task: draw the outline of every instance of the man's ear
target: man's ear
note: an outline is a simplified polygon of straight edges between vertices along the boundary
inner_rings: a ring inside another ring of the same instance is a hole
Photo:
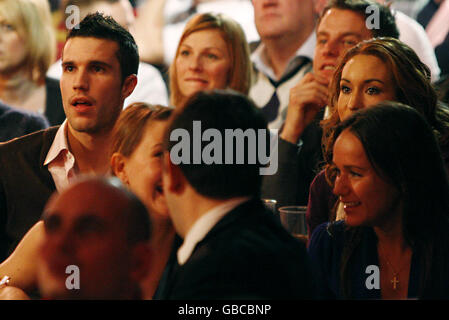
[[[116,176],[121,180],[123,184],[128,185],[129,185],[129,180],[126,173],[125,166],[125,158],[122,154],[115,152],[111,157],[110,164],[112,171],[114,174]]]
[[[135,245],[132,250],[131,265],[131,270],[130,277],[134,282],[139,283],[147,276],[148,272],[152,269],[153,259],[153,252],[148,244],[143,242]]]
[[[171,162],[170,155],[169,151],[164,151],[163,164],[164,186],[171,192],[181,194],[185,186],[186,181],[184,176],[179,167]]]
[[[126,99],[134,90],[137,84],[137,76],[134,74],[130,74],[132,75],[127,76],[123,83],[121,91],[123,99]]]

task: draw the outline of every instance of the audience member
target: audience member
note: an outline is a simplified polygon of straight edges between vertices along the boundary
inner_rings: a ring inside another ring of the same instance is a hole
[[[145,204],[152,221],[152,234],[150,245],[152,250],[158,254],[153,257],[147,276],[141,281],[142,293],[142,298],[151,299],[157,287],[165,267],[171,255],[172,247],[177,245],[174,229],[169,216],[162,190],[162,164],[161,160],[162,150],[162,143],[166,125],[172,109],[159,106],[150,106],[143,103],[138,103],[130,106],[122,112],[117,122],[112,139],[111,160],[111,172],[120,179],[124,186],[128,187]],[[44,227],[41,220],[31,228],[20,242],[12,254],[0,266],[0,274],[7,275],[11,278],[9,286],[20,288],[27,293],[32,294],[37,285],[35,262],[37,257],[39,244],[44,236]]]
[[[151,104],[157,104],[168,105],[168,95],[166,85],[159,71],[154,67],[146,63],[140,62],[138,69],[138,81],[135,89],[130,96],[125,99],[124,106],[125,108],[132,103],[137,102],[145,102]],[[135,17],[129,0],[69,0],[65,7],[73,5],[77,6],[80,11],[81,20],[89,14],[99,12],[112,17],[118,23],[132,34],[134,29]],[[61,61],[59,60],[50,67],[47,75],[53,78],[60,79],[62,72]]]
[[[250,0],[143,0],[141,5],[137,7],[137,14],[135,34],[134,35],[139,46],[140,54],[142,60],[153,64],[159,65],[163,68],[172,64],[177,50],[177,45],[180,39],[188,21],[196,14],[212,13],[216,14],[221,13],[231,17],[241,25],[246,37],[250,42],[259,39],[254,24],[252,4]]]
[[[136,45],[131,35],[111,18],[106,18],[98,14],[87,16],[80,24],[79,29],[75,28],[70,32],[63,54],[63,64],[64,72],[61,79],[61,88],[65,112],[68,120],[60,127],[55,127],[0,145],[0,210],[2,218],[0,224],[0,260],[5,259],[30,227],[37,222],[48,197],[56,190],[60,190],[67,185],[72,178],[80,173],[87,174],[106,174],[109,170],[109,154],[111,139],[111,131],[123,107],[123,101],[133,90],[136,84],[136,76],[139,58]]]
[[[175,58],[170,68],[170,103],[176,107],[182,107],[190,96],[199,91],[210,89],[222,89],[229,88],[247,95],[251,82],[251,64],[249,58],[249,48],[243,31],[238,23],[232,19],[222,14],[205,13],[194,16],[188,23],[178,45]]]
[[[449,267],[449,186],[439,147],[431,128],[423,116],[413,109],[400,103],[384,102],[375,107],[359,111],[349,117],[334,129],[326,147],[325,157],[328,165],[326,170],[331,178],[334,192],[344,204],[346,220],[320,225],[313,233],[309,248],[309,253],[320,276],[318,284],[321,298],[336,299],[436,299],[449,298],[449,277],[447,271]]]
[[[255,49],[251,56],[256,73],[255,82],[252,86],[249,95],[261,109],[271,128],[279,129],[285,120],[289,98],[289,91],[311,68],[311,62],[316,41],[314,33],[315,17],[313,5],[313,0],[305,0],[301,1],[293,0],[253,0],[255,21],[261,41],[255,45]]]
[[[168,277],[161,295],[162,299],[266,299],[274,298],[309,299],[314,297],[314,282],[304,245],[290,235],[270,211],[265,208],[259,198],[261,177],[259,171],[260,167],[259,163],[252,164],[245,159],[243,164],[236,164],[237,155],[228,156],[230,145],[217,146],[217,150],[234,164],[219,164],[215,161],[211,164],[205,164],[201,159],[199,164],[191,164],[195,142],[188,144],[187,149],[182,151],[184,161],[178,164],[173,163],[173,153],[179,146],[171,138],[178,130],[195,139],[194,121],[200,121],[202,132],[214,132],[224,138],[225,130],[267,130],[267,126],[262,114],[250,100],[240,93],[225,91],[200,92],[189,99],[183,109],[179,109],[166,134],[165,149],[163,163],[163,187],[172,220],[176,230],[185,241],[177,252],[177,261]],[[249,141],[240,151],[247,155],[248,145],[259,145]]]
[[[329,3],[318,20],[316,30],[317,44],[315,50],[313,66],[313,72],[308,74],[291,89],[286,118],[279,140],[279,162],[277,174],[264,178],[262,198],[276,199],[279,205],[307,205],[310,184],[315,176],[319,171],[319,165],[322,161],[321,143],[322,133],[319,122],[324,116],[324,108],[328,101],[329,90],[328,86],[338,62],[346,51],[362,40],[383,36],[399,37],[393,16],[388,8],[378,3],[362,0],[336,0]],[[379,12],[379,28],[373,29],[368,29],[365,23],[370,14],[369,6]]]
[[[396,24],[400,34],[399,40],[403,42],[412,48],[418,56],[422,62],[428,66],[431,72],[431,79],[433,83],[438,80],[440,76],[440,69],[435,54],[434,49],[428,36],[425,30],[418,22],[401,11],[395,9],[391,9],[395,18]],[[375,0],[390,7],[394,7],[397,2],[382,0]]]
[[[409,105],[422,114],[434,130],[442,151],[447,169],[449,165],[449,112],[447,108],[438,103],[436,93],[430,81],[430,72],[427,66],[421,62],[412,49],[398,40],[390,38],[379,38],[361,43],[347,53],[335,71],[331,89],[330,106],[333,111],[329,119],[324,122],[324,142],[331,134],[337,124],[359,109],[370,107],[380,102],[387,100],[397,101]],[[330,186],[326,184],[325,173],[321,172],[311,184],[307,216],[310,234],[315,227],[324,222],[335,219],[337,215],[338,203],[336,198],[332,194]]]
[[[12,108],[0,102],[0,142],[4,142],[12,139],[18,137],[44,129],[48,128],[48,123],[46,119],[42,116],[37,114],[32,114],[22,111],[18,109]]]
[[[416,20],[425,28],[435,52],[441,71],[441,75],[445,76],[449,74],[449,25],[447,22],[447,18],[449,15],[449,1],[441,0],[429,0],[419,13]]]
[[[143,298],[152,299],[171,254],[172,248],[177,246],[174,228],[169,216],[162,186],[162,163],[161,159],[163,150],[162,144],[165,131],[172,109],[159,106],[149,106],[145,104],[133,104],[123,111],[117,122],[113,137],[111,156],[111,165],[112,173],[118,177],[124,184],[138,196],[145,205],[151,217],[153,226],[151,242],[151,246],[156,254],[153,258],[151,268],[146,278],[142,281]]]
[[[45,234],[37,259],[37,270],[39,289],[44,299],[138,299],[142,297],[139,287],[139,283],[150,269],[150,251],[148,243],[150,238],[151,223],[146,208],[138,198],[121,186],[119,181],[94,178],[75,183],[50,199],[43,214]],[[73,271],[73,284],[79,283],[79,288],[67,288],[67,278],[71,275],[66,272],[68,266],[74,266],[78,271]]]
[[[47,70],[54,58],[55,49],[55,39],[48,0],[5,0],[0,2],[0,100],[9,105],[16,108],[45,115],[51,125],[61,124],[65,117],[62,105],[59,82],[46,77]]]

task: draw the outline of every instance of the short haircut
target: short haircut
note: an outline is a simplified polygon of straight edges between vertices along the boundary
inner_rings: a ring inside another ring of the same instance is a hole
[[[244,32],[239,23],[224,14],[205,13],[194,16],[187,24],[179,41],[175,57],[170,67],[170,91],[171,89],[170,104],[176,107],[181,107],[181,104],[189,98],[182,95],[178,86],[177,79],[176,60],[180,52],[181,45],[188,36],[195,32],[203,30],[219,30],[226,44],[231,62],[228,87],[229,88],[242,93],[248,94],[251,85],[252,69],[252,64],[250,58],[250,50]]]
[[[215,129],[220,132],[222,139],[222,156],[225,156],[225,129],[240,129],[244,132],[248,129],[256,130],[256,137],[258,128],[267,130],[267,124],[261,112],[247,96],[231,90],[214,90],[195,93],[189,100],[184,107],[176,110],[166,133],[164,148],[170,152],[177,142],[168,140],[172,131],[176,129],[185,129],[193,138],[193,121],[201,121],[201,131],[204,132],[208,129]],[[226,199],[241,196],[258,196],[260,192],[261,178],[259,171],[261,166],[258,159],[255,164],[249,164],[246,156],[249,148],[247,139],[245,139],[244,148],[245,159],[244,164],[192,164],[193,144],[190,140],[190,164],[180,163],[178,166],[191,186],[200,194],[207,197],[219,199]],[[236,163],[236,149],[234,143],[233,163]],[[209,143],[201,141],[203,147]],[[269,140],[269,134],[265,131],[267,135]]]
[[[56,50],[56,42],[49,4],[47,0],[2,0],[0,3],[0,15],[10,24],[15,28],[25,43],[27,53],[25,60],[25,67],[31,80],[42,85],[45,81],[46,74],[49,67],[54,61]]]
[[[138,47],[132,35],[115,21],[112,17],[105,16],[97,12],[97,13],[87,15],[80,23],[79,25],[71,29],[67,37],[67,40],[76,37],[93,37],[93,38],[110,40],[116,42],[118,46],[118,50],[116,54],[120,65],[121,70],[122,82],[129,76],[138,72],[139,60]]]
[[[136,149],[141,141],[145,131],[149,124],[154,121],[167,121],[171,114],[173,109],[158,105],[151,105],[144,103],[133,103],[122,112],[115,126],[112,137],[112,142],[111,155],[117,152],[128,158]]]
[[[359,14],[363,17],[365,21],[373,14],[373,10],[367,10],[368,7],[375,8],[379,15],[379,28],[373,28],[369,30],[372,32],[373,37],[390,37],[398,39],[400,34],[396,25],[395,18],[392,13],[390,9],[386,6],[374,1],[366,0],[331,0],[327,6],[323,10],[317,22],[317,29],[321,21],[321,20],[328,10],[332,9],[349,10],[355,12]]]

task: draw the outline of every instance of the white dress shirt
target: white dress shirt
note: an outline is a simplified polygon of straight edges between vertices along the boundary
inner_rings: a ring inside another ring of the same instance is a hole
[[[225,215],[244,202],[250,200],[250,197],[237,197],[229,200],[213,208],[200,217],[192,226],[185,236],[183,244],[177,251],[177,258],[179,265],[183,265],[190,257],[196,246]]]
[[[67,120],[65,120],[58,130],[44,162],[44,166],[48,166],[48,170],[53,178],[57,191],[60,191],[68,186],[70,181],[75,177],[77,173],[75,167],[75,158],[69,149],[67,137]]]

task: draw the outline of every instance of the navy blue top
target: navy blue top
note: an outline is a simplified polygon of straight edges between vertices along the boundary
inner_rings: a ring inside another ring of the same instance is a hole
[[[319,299],[344,299],[341,288],[340,277],[340,265],[345,236],[345,230],[346,226],[343,220],[334,223],[331,228],[327,228],[331,223],[324,223],[318,226],[313,233],[308,248],[313,267],[317,270]],[[381,289],[368,289],[366,283],[367,278],[373,274],[373,271],[367,273],[367,267],[371,265],[379,266],[377,246],[377,237],[374,231],[371,227],[362,227],[362,238],[358,246],[352,253],[351,262],[348,267],[349,268],[351,299],[381,299]],[[412,257],[408,288],[408,298],[413,299],[418,298],[420,268],[418,256],[414,251]]]
[[[4,142],[14,138],[18,137],[43,129],[47,128],[49,126],[47,121],[44,117],[37,114],[27,112],[12,108],[0,102],[0,142]]]

